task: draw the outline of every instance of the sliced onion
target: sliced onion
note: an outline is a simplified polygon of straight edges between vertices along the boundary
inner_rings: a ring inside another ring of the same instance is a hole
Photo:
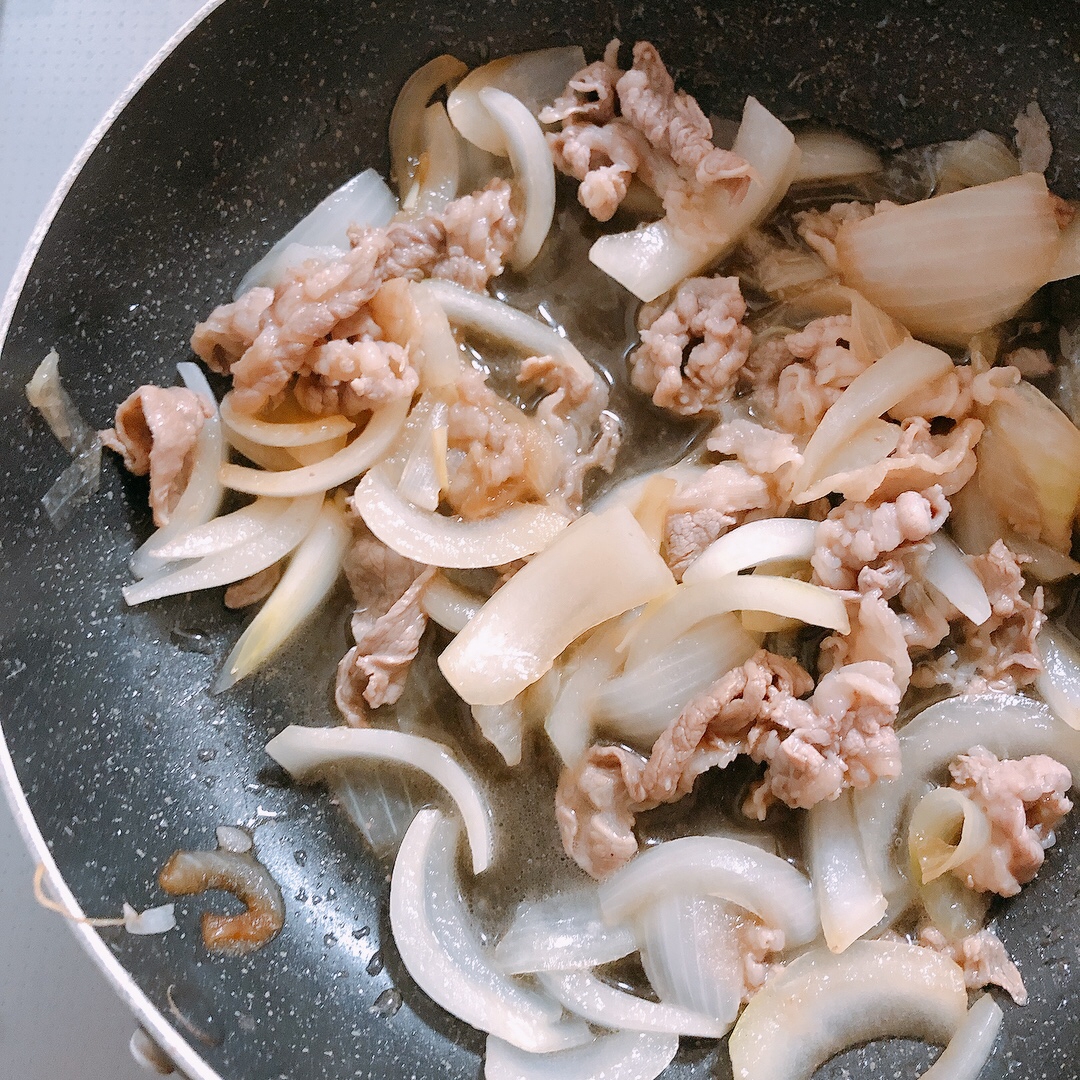
[[[1067,632],[1046,624],[1039,632],[1036,646],[1043,663],[1043,669],[1036,682],[1036,688],[1053,712],[1073,729],[1080,729],[1080,654]]]
[[[460,141],[441,103],[435,103],[425,110],[422,123],[424,135],[420,164],[415,173],[412,187],[403,202],[403,209],[424,213],[441,211],[458,196],[460,185],[461,163]]]
[[[558,655],[586,631],[670,590],[675,585],[671,573],[628,509],[616,507],[602,514],[588,513],[566,528],[555,541],[501,587],[440,656],[438,665],[453,688],[470,704],[503,704],[549,671]]]
[[[460,378],[463,365],[462,352],[453,334],[445,310],[431,293],[410,284],[410,295],[415,305],[417,324],[411,328],[407,340],[411,359],[421,372],[423,385],[431,389],[454,387]]]
[[[360,475],[383,458],[393,443],[405,421],[411,403],[406,399],[388,404],[373,412],[364,429],[348,446],[318,464],[282,472],[267,472],[230,464],[221,469],[221,482],[231,489],[251,494],[290,497],[325,492]]]
[[[304,538],[312,528],[322,502],[321,495],[311,495],[292,500],[286,512],[280,515],[256,537],[237,546],[125,587],[122,591],[125,601],[132,606],[165,597],[233,583],[266,569],[290,553]]]
[[[610,1029],[705,1038],[722,1038],[730,1028],[730,1024],[672,1004],[653,1002],[614,988],[587,971],[542,973],[539,980],[544,989],[567,1009],[590,1023]]]
[[[850,342],[851,350],[861,364],[871,364],[901,344],[910,334],[900,323],[872,304],[859,293],[851,291],[851,320]]]
[[[1002,1010],[991,995],[984,993],[978,998],[967,1012],[943,1052],[929,1069],[922,1074],[922,1080],[977,1080],[990,1057],[1003,1019]]]
[[[800,501],[812,501],[826,496],[834,491],[843,492],[853,475],[878,464],[890,455],[899,444],[902,430],[900,425],[879,419],[874,419],[852,434],[830,458],[821,470],[825,475],[823,479],[811,485],[803,494]]]
[[[920,886],[917,890],[918,898],[925,910],[927,919],[951,941],[958,941],[979,931],[985,925],[990,902],[991,894],[970,890],[956,875],[946,874]]]
[[[633,507],[634,516],[655,547],[659,551],[663,543],[670,501],[678,487],[678,481],[672,477],[654,474],[646,480],[637,503]]]
[[[381,468],[374,468],[367,474],[357,487],[351,502],[372,533],[398,554],[427,565],[450,568],[473,568],[499,566],[545,549],[569,524],[568,518],[551,508],[537,504],[515,505],[491,517],[470,521],[421,510],[400,497]]]
[[[483,737],[497,749],[507,765],[513,767],[519,765],[521,761],[525,720],[523,703],[520,696],[500,705],[473,705],[471,711],[474,720]]]
[[[827,411],[811,437],[804,451],[804,459],[794,484],[795,490],[804,492],[794,501],[809,502],[806,490],[822,476],[830,461],[847,441],[870,422],[880,417],[901,400],[953,368],[953,361],[945,352],[909,338],[856,377]]]
[[[527,268],[538,254],[551,227],[555,205],[555,181],[553,160],[542,130],[533,113],[514,96],[490,85],[480,90],[478,96],[481,104],[499,127],[510,158],[515,180],[523,196],[524,208],[517,237],[510,255],[510,265],[520,272]]]
[[[235,431],[229,426],[223,424],[223,432],[227,443],[247,459],[253,462],[261,468],[273,471],[284,471],[295,469],[297,463],[295,458],[287,449],[254,442]],[[220,467],[215,478],[220,485]]]
[[[354,422],[341,415],[314,418],[310,420],[290,423],[266,421],[236,410],[232,405],[233,392],[229,391],[223,398],[220,404],[221,417],[231,429],[251,442],[267,446],[288,447],[304,446],[319,443],[351,432],[356,426]]]
[[[811,942],[819,935],[820,927],[809,880],[789,863],[751,844],[726,837],[690,836],[667,841],[646,850],[602,882],[599,888],[600,906],[606,922],[620,923],[661,896],[672,893],[705,894],[728,900],[753,912],[767,924],[783,931],[787,947]]]
[[[692,562],[683,575],[683,584],[695,584],[718,579],[743,570],[776,561],[809,560],[815,548],[817,523],[809,520],[786,518],[772,518],[750,522],[731,530],[712,543]]]
[[[1043,175],[1031,173],[889,209],[862,221],[843,224],[835,241],[842,280],[899,320],[914,334],[951,344],[965,344],[974,335],[1011,317],[1051,276],[1060,247],[1060,232]]]
[[[435,809],[423,809],[416,816],[402,841],[392,874],[390,894],[390,922],[394,940],[404,966],[421,990],[433,1001],[459,1019],[531,1052],[545,1053],[581,1044],[591,1037],[581,1021],[560,1021],[562,1007],[549,999],[514,982],[495,966],[480,938],[462,895],[454,872],[459,835],[459,822]]]
[[[749,190],[739,202],[730,208],[723,223],[720,235],[695,238],[698,243],[691,243],[679,237],[666,219],[639,228],[631,232],[601,236],[589,251],[590,261],[642,300],[651,301],[722,257],[755,225],[766,217],[783,197],[798,169],[800,154],[791,131],[753,97],[747,97],[741,123],[732,151],[753,166],[754,178]]]
[[[924,579],[931,585],[962,614],[977,626],[982,624],[991,616],[991,606],[982,582],[966,560],[964,554],[946,534],[939,532],[934,539],[934,547],[924,567]]]
[[[439,506],[447,472],[446,458],[447,440],[448,404],[436,399],[427,399],[431,402],[422,421],[411,435],[411,445],[396,489],[404,499],[423,510],[434,512]],[[427,402],[423,397],[414,412]]]
[[[348,230],[351,225],[379,227],[387,225],[398,209],[397,200],[375,169],[367,169],[348,181],[325,198],[287,233],[243,276],[234,293],[236,298],[256,286],[276,287],[283,281],[288,270],[312,257],[347,251],[349,247]]]
[[[808,811],[806,819],[806,853],[821,923],[827,945],[833,952],[841,953],[877,924],[886,912],[887,902],[880,885],[864,854],[850,791],[845,791],[838,799],[818,803]]]
[[[674,1058],[678,1048],[678,1036],[641,1032],[623,1031],[596,1037],[593,1041],[576,1048],[543,1055],[526,1053],[495,1037],[487,1040],[484,1080],[656,1080]]]
[[[621,648],[627,652],[627,667],[636,667],[648,657],[668,648],[692,628],[707,619],[734,611],[763,611],[848,634],[850,625],[842,594],[836,591],[797,580],[776,576],[755,574],[751,575],[729,575],[721,579],[680,586],[645,612],[632,626]]]
[[[349,764],[343,767],[329,766],[320,770],[320,776],[333,798],[361,833],[377,857],[389,858],[396,852],[409,826],[426,800],[415,777],[388,770],[379,762],[367,765]]]
[[[176,927],[175,912],[175,905],[171,903],[147,909],[139,912],[126,903],[123,906],[123,921],[125,930],[130,934],[140,936],[156,935],[167,932]]]
[[[342,561],[352,539],[352,531],[342,512],[332,500],[326,500],[310,531],[297,548],[279,582],[230,652],[213,687],[214,694],[226,690],[261,667],[326,599],[340,576]]]
[[[421,597],[420,604],[425,613],[439,625],[453,633],[459,633],[473,616],[478,613],[485,599],[449,580],[442,573],[436,573],[430,580]]]
[[[253,847],[252,837],[248,832],[237,826],[226,826],[218,826],[215,832],[215,836],[218,848],[225,851],[240,853],[251,851]]]
[[[793,183],[840,179],[880,172],[883,167],[880,155],[860,140],[834,129],[803,131],[795,136],[795,142],[801,152],[800,162],[793,178]]]
[[[587,969],[620,959],[637,949],[633,930],[626,924],[609,925],[603,921],[595,885],[589,885],[556,894],[548,898],[519,904],[509,928],[496,946],[495,957],[502,970],[510,974],[525,974],[546,971],[566,971]]]
[[[461,813],[469,840],[474,872],[479,874],[489,866],[494,854],[494,839],[490,809],[482,790],[474,778],[465,771],[448,748],[425,737],[401,732],[369,728],[310,728],[290,725],[266,744],[266,752],[298,780],[326,766],[358,761],[395,763],[419,769],[447,791]]]
[[[1019,175],[1021,170],[1015,154],[1001,137],[983,130],[964,140],[949,141],[941,144],[935,156],[934,171],[936,175],[935,194],[943,194],[1000,180]]]
[[[963,793],[951,787],[937,787],[925,794],[912,811],[909,827],[908,844],[912,863],[922,884],[933,881],[975,856],[990,843],[990,825],[985,812]]]
[[[967,999],[962,970],[952,960],[933,950],[897,942],[859,940],[840,956],[818,949],[796,959],[775,975],[747,1006],[729,1040],[734,1080],[805,1080],[829,1057],[858,1042],[892,1036],[918,1037],[944,1045],[960,1028],[966,1014]]]
[[[312,466],[327,460],[347,447],[347,438],[344,434],[327,440],[309,445],[303,445],[290,448],[286,452],[302,466]]]
[[[452,91],[448,100],[448,112],[456,128],[468,141],[492,154],[506,156],[507,150],[503,130],[484,106],[479,95],[484,88],[493,87],[517,97],[534,117],[563,91],[571,78],[585,67],[585,56],[580,46],[566,46],[527,52],[498,59],[471,71]]]
[[[157,548],[156,557],[163,562],[192,559],[221,553],[250,542],[261,536],[289,511],[295,500],[287,499],[261,498],[236,511],[213,519],[183,532]]]

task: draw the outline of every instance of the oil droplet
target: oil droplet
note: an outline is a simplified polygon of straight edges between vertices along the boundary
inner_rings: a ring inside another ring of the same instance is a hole
[[[380,951],[376,951],[370,959],[366,967],[367,974],[370,976],[378,976],[382,971],[384,966],[384,962]]]
[[[396,988],[389,988],[380,993],[370,1008],[370,1012],[378,1016],[386,1018],[394,1016],[402,1006],[402,996]]]

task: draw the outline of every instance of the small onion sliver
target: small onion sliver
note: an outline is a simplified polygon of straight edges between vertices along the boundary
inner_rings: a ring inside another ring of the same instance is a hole
[[[770,518],[746,523],[726,533],[707,547],[687,568],[682,579],[684,583],[693,584],[716,579],[773,561],[801,559],[809,560],[814,551],[817,523],[808,519]]]
[[[285,471],[297,468],[297,459],[287,449],[253,442],[234,430],[228,424],[223,424],[224,435],[229,445],[243,456],[261,468],[273,471]]]
[[[677,892],[717,896],[750,910],[768,924],[783,931],[788,947],[813,941],[821,931],[809,879],[784,860],[749,843],[725,837],[690,836],[664,842],[646,850],[602,882],[599,891],[601,909],[606,921],[620,923],[660,896]]]
[[[1043,664],[1043,669],[1036,682],[1036,688],[1054,713],[1073,729],[1080,729],[1080,653],[1070,642],[1067,633],[1051,626],[1043,626],[1036,640],[1036,647]]]
[[[454,633],[460,632],[472,617],[478,613],[484,603],[484,598],[451,581],[443,574],[437,573],[429,581],[420,598],[420,606],[429,617],[440,626]]]
[[[984,993],[971,1006],[943,1052],[929,1069],[922,1076],[922,1080],[977,1080],[990,1057],[1002,1023],[1003,1013],[1000,1007],[990,994]]]
[[[924,568],[924,578],[963,615],[977,626],[983,624],[991,615],[991,605],[984,586],[956,544],[943,531],[934,536],[934,545]]]
[[[569,519],[558,511],[539,504],[516,505],[488,518],[469,521],[421,510],[400,496],[381,468],[374,468],[359,482],[351,502],[373,534],[398,554],[426,565],[460,569],[499,566],[544,550],[569,525]]]
[[[967,999],[962,970],[952,960],[933,950],[900,942],[857,941],[840,956],[821,949],[804,954],[777,973],[748,1004],[729,1039],[734,1080],[807,1080],[822,1062],[854,1043],[891,1036],[917,1037],[946,1045],[965,1019]]]
[[[356,426],[353,421],[342,415],[335,415],[292,423],[270,422],[239,411],[232,406],[233,392],[229,391],[223,398],[220,404],[221,416],[231,429],[251,442],[268,446],[293,447],[315,444],[350,433]]]
[[[643,1032],[622,1031],[600,1037],[579,1047],[549,1054],[528,1054],[495,1037],[489,1037],[486,1048],[484,1080],[656,1080],[673,1059],[678,1050],[678,1036]]]
[[[266,752],[295,777],[301,778],[325,766],[353,761],[381,761],[397,763],[419,769],[446,790],[460,811],[469,841],[474,872],[479,874],[489,866],[494,854],[494,836],[490,810],[485,796],[475,779],[464,770],[448,748],[425,737],[401,732],[370,728],[311,728],[290,725],[266,744]]]
[[[801,158],[792,183],[809,182],[846,178],[880,172],[883,167],[880,155],[861,141],[845,133],[832,129],[801,132],[795,136],[795,141],[801,152]]]
[[[175,905],[171,903],[138,911],[125,902],[123,906],[123,915],[124,927],[127,933],[138,936],[146,936],[164,933],[176,927],[175,912]]]

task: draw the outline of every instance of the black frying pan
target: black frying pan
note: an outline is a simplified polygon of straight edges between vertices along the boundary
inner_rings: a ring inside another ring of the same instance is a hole
[[[329,700],[312,700],[310,678],[326,678],[345,645],[340,611],[333,611],[287,663],[215,700],[204,692],[242,622],[213,595],[195,595],[128,612],[119,598],[128,556],[150,529],[144,487],[107,462],[101,494],[58,533],[38,502],[66,460],[24,400],[22,386],[49,347],[58,346],[68,387],[90,422],[104,427],[117,403],[141,380],[171,381],[194,321],[228,296],[243,270],[317,200],[363,166],[386,169],[386,125],[394,96],[407,74],[436,53],[450,50],[472,64],[510,51],[577,42],[597,56],[610,36],[654,41],[678,79],[710,110],[735,117],[749,92],[785,119],[818,116],[891,146],[960,137],[983,126],[1006,134],[1017,111],[1036,95],[1056,135],[1051,187],[1066,198],[1079,194],[1080,3],[1057,2],[714,0],[702,3],[533,0],[420,4],[406,0],[229,0],[214,10],[167,56],[89,155],[0,317],[7,330],[0,368],[3,482],[0,486],[0,703],[17,808],[40,859],[50,856],[87,913],[114,913],[121,902],[161,903],[155,874],[174,847],[212,847],[215,825],[255,823],[258,851],[286,894],[287,928],[269,948],[243,960],[207,956],[196,928],[201,901],[179,905],[181,932],[144,940],[117,931],[79,932],[120,990],[194,1078],[477,1077],[483,1038],[425,1001],[401,968],[386,929],[387,874],[320,792],[281,785],[261,747],[289,721],[334,722]],[[1071,819],[1036,882],[1002,911],[1001,934],[1023,970],[1033,1002],[1023,1011],[1007,1005],[1003,1038],[986,1078],[1076,1078],[1080,868]],[[915,1075],[932,1053],[915,1042],[891,1041],[842,1055],[821,1071],[827,1077]],[[728,1076],[724,1052],[686,1040],[672,1077]],[[392,1018],[368,1010],[390,985],[399,988],[405,1003]]]

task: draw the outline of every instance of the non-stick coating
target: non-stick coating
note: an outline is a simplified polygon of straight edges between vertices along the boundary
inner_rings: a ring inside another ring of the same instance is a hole
[[[150,529],[144,488],[107,461],[102,493],[59,533],[45,519],[38,500],[64,463],[63,454],[25,402],[21,388],[48,348],[58,347],[67,384],[86,417],[105,427],[117,402],[142,380],[171,381],[194,321],[230,294],[242,270],[321,196],[364,166],[386,167],[385,129],[391,103],[406,74],[437,53],[450,50],[472,64],[511,51],[579,41],[594,56],[611,36],[653,39],[679,79],[710,109],[734,117],[749,92],[786,119],[813,116],[844,124],[889,147],[962,136],[982,126],[1006,134],[1016,111],[1037,95],[1055,133],[1052,187],[1065,197],[1077,195],[1078,4],[761,2],[567,4],[559,0],[454,4],[342,0],[230,0],[192,32],[129,105],[89,160],[53,223],[29,275],[3,352],[0,514],[0,705],[6,739],[36,819],[71,887],[88,913],[114,913],[125,898],[139,906],[162,902],[155,873],[176,846],[210,846],[219,823],[255,822],[258,851],[284,889],[288,925],[272,946],[246,959],[209,958],[198,939],[196,902],[179,905],[181,931],[150,940],[105,930],[107,944],[167,1016],[166,993],[207,1040],[190,1039],[224,1078],[477,1077],[482,1038],[424,1000],[400,967],[386,929],[387,877],[320,792],[276,785],[261,747],[293,718],[332,722],[328,700],[311,703],[303,669],[327,672],[345,644],[341,623],[328,615],[322,645],[310,642],[300,659],[219,699],[205,690],[243,620],[209,594],[126,610],[120,598],[128,554]],[[1006,1004],[1005,1035],[987,1078],[1076,1077],[1080,1021],[1076,1015],[1078,862],[1070,823],[1039,877],[1003,914],[1001,932],[1024,973],[1033,1002],[1023,1011]],[[828,1077],[911,1075],[932,1053],[915,1043],[893,1041],[842,1056],[822,1070]],[[723,1052],[690,1041],[672,1076],[727,1076]],[[377,995],[398,986],[406,1004],[389,1019],[368,1011]]]

